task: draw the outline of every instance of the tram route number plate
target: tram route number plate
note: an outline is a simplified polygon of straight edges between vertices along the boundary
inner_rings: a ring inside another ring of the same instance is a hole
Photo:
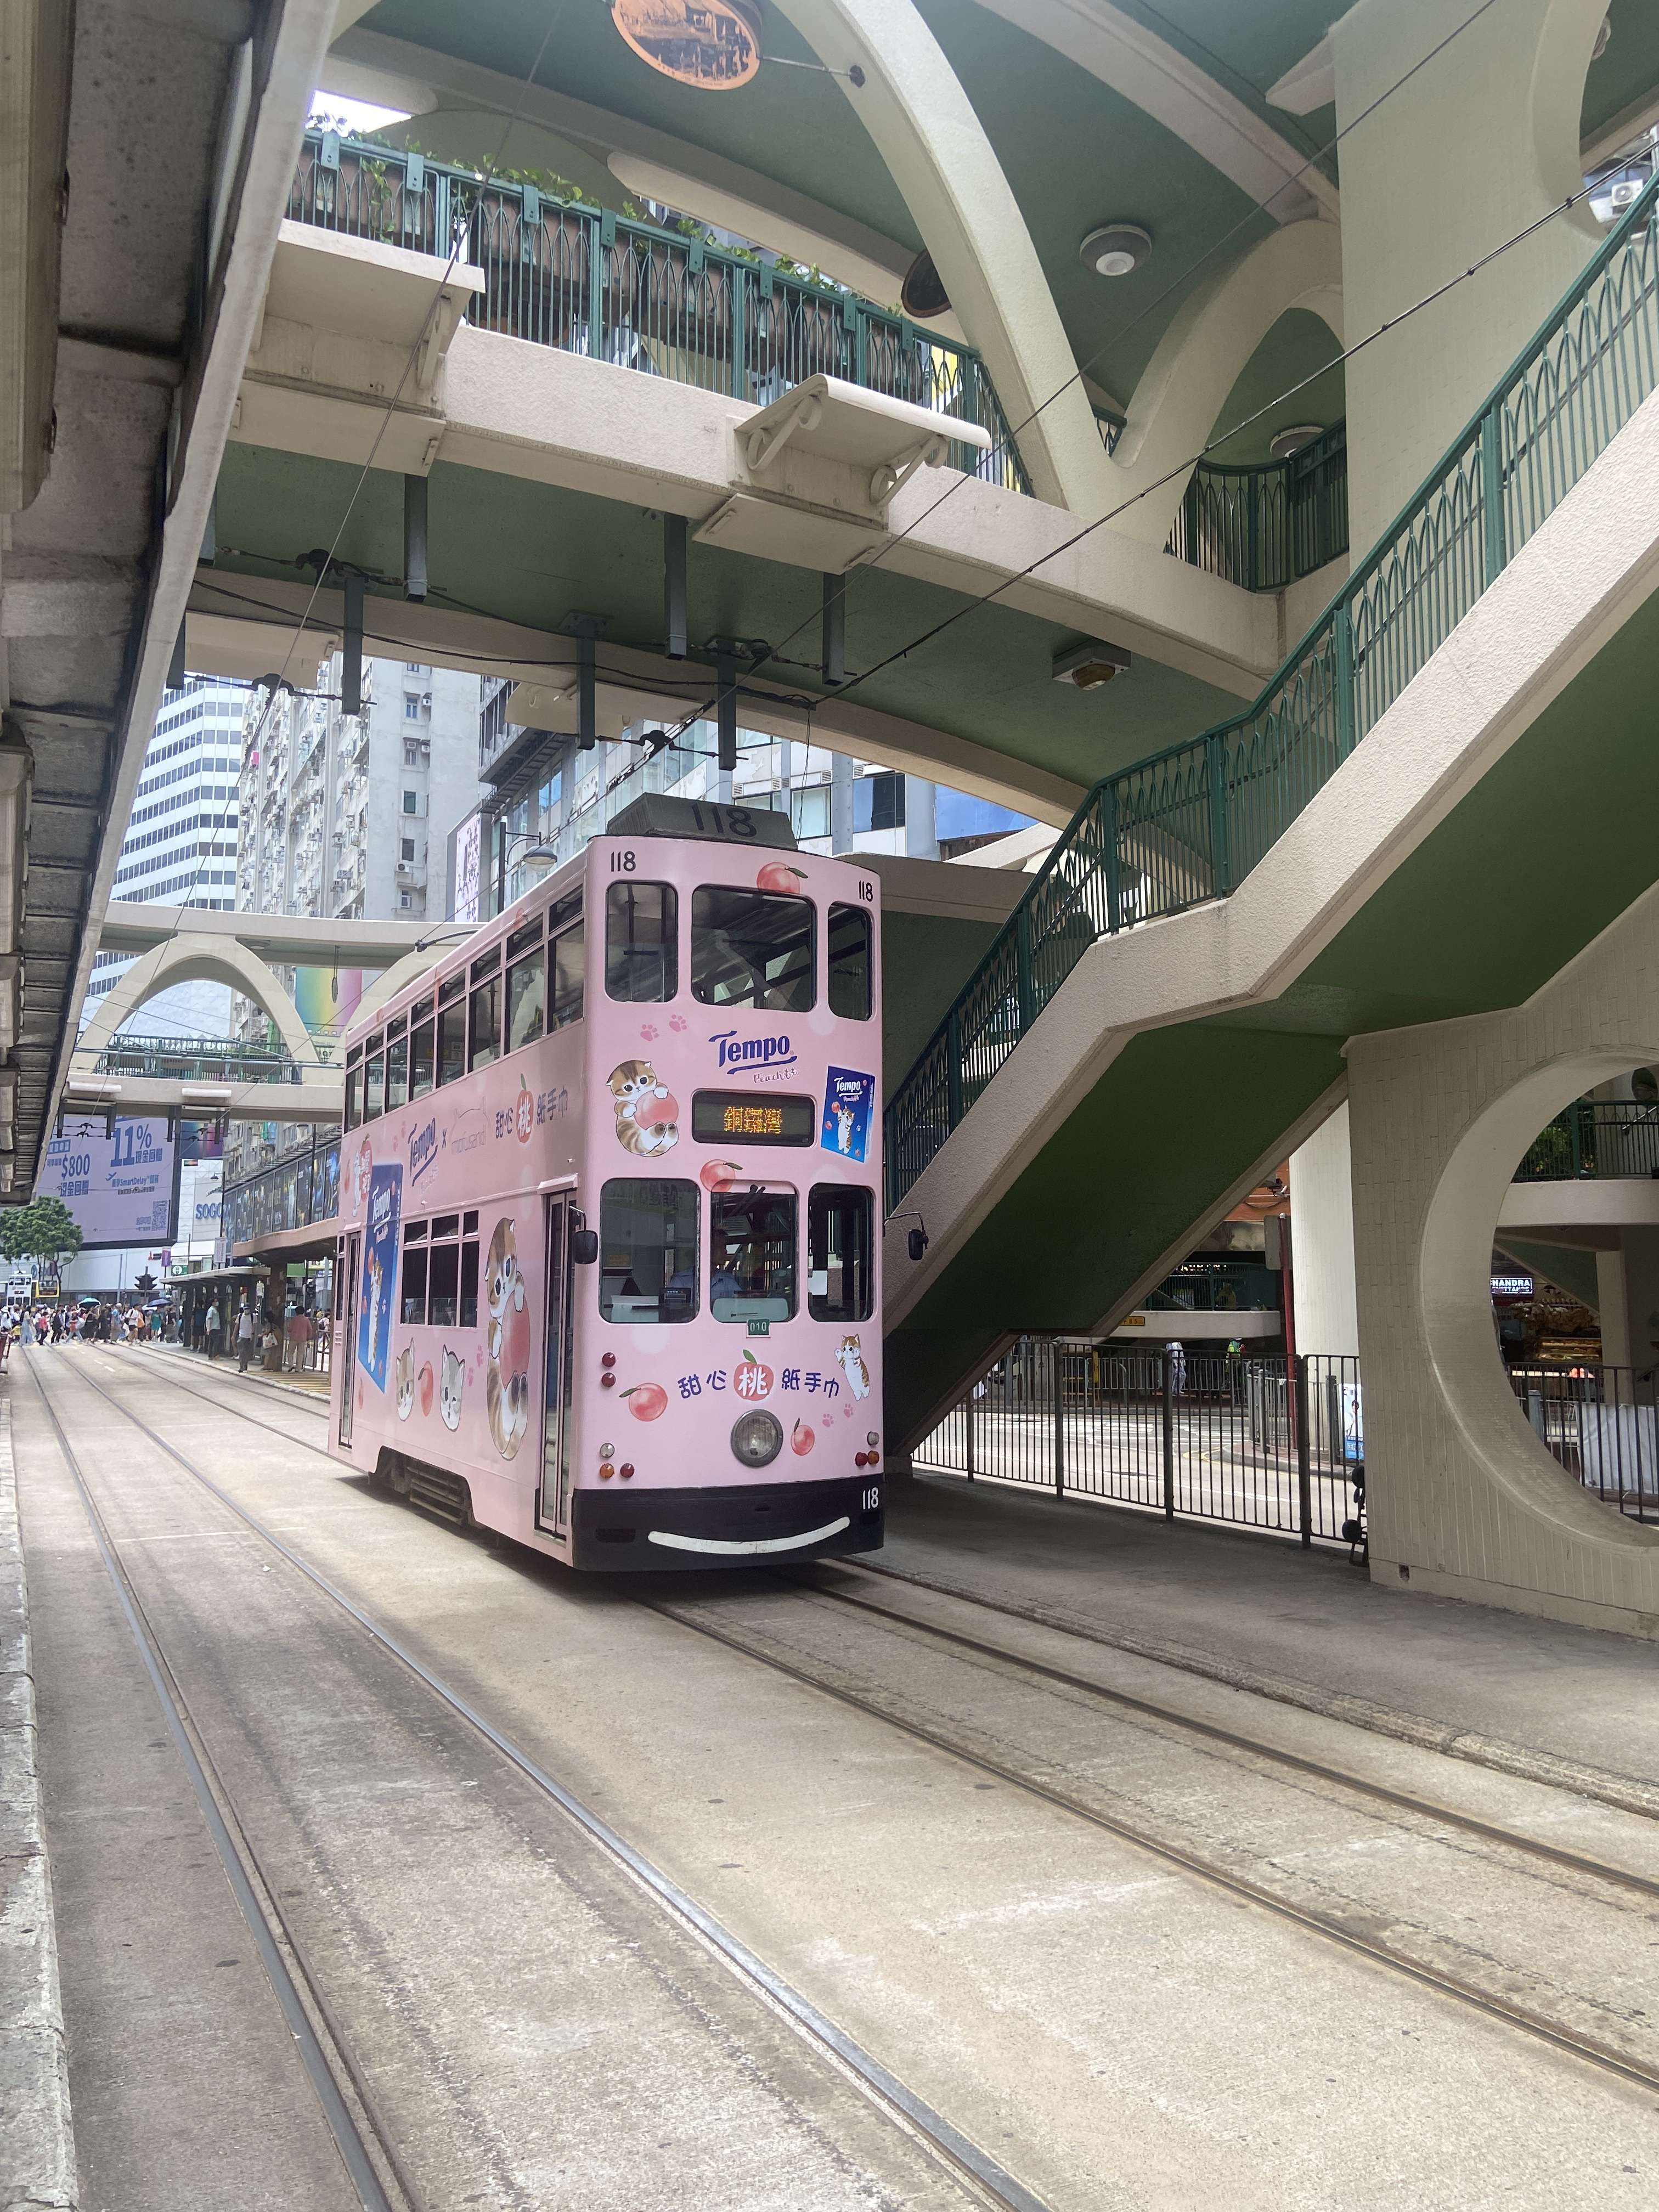
[[[747,1332],[750,1336],[769,1336],[769,1319],[750,1319],[747,1324]]]

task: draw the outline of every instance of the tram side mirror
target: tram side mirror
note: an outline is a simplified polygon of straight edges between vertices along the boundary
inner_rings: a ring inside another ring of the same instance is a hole
[[[908,1256],[913,1263],[921,1261],[925,1254],[929,1242],[925,1228],[913,1227],[908,1231],[907,1243]]]
[[[574,1265],[585,1267],[595,1264],[599,1257],[599,1241],[597,1232],[590,1229],[573,1231],[570,1241],[570,1255]]]

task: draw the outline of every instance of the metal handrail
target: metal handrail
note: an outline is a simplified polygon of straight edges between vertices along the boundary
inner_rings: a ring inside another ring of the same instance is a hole
[[[475,325],[766,405],[812,374],[824,374],[970,422],[991,432],[988,453],[965,443],[950,447],[950,465],[1019,492],[1030,484],[1001,406],[977,352],[830,284],[769,265],[744,252],[551,196],[532,185],[491,179],[410,153],[315,130],[305,134],[286,210],[289,220],[445,257],[464,234],[468,260],[484,273],[485,289],[467,310]]]
[[[252,1072],[280,1082],[300,1083],[301,1067],[283,1048],[247,1043],[242,1041],[129,1035],[117,1036],[97,1054],[95,1073],[182,1079],[212,1079],[228,1072],[244,1079]]]
[[[1654,177],[1436,468],[1249,709],[1202,734],[1096,783],[896,1092],[886,1111],[888,1206],[896,1207],[1089,947],[1102,936],[1231,893],[1297,817],[1659,383],[1659,174]]]
[[[1572,1103],[1550,1122],[1528,1147],[1512,1179],[1516,1182],[1659,1176],[1659,1105],[1581,1099]]]

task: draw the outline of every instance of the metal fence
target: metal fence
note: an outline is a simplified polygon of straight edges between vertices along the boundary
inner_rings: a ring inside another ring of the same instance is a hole
[[[298,1064],[282,1048],[249,1044],[243,1041],[125,1035],[118,1036],[97,1055],[96,1073],[185,1080],[300,1084],[302,1073]]]
[[[319,1133],[307,1146],[298,1148],[248,1177],[224,1184],[222,1194],[222,1233],[232,1247],[281,1231],[311,1225],[334,1217],[338,1210],[340,1138]]]
[[[888,1205],[895,1207],[1097,938],[1231,893],[1310,801],[1659,382],[1659,234],[1654,220],[1659,176],[1650,181],[1470,426],[1249,710],[1194,739],[1096,785],[892,1097],[887,1110]]]
[[[1659,1105],[1578,1100],[1556,1116],[1533,1142],[1515,1173],[1515,1182],[1659,1176]]]
[[[1060,1497],[1097,1498],[1163,1514],[1297,1536],[1303,1544],[1354,1541],[1355,1480],[1364,1481],[1363,1397],[1357,1359],[1331,1357],[1267,1358],[1115,1350],[1060,1340],[1021,1338],[910,1455],[916,1468],[1042,1489]]]
[[[1167,549],[1173,556],[1253,592],[1279,591],[1316,571],[1349,548],[1346,424],[1341,422],[1284,460],[1239,466],[1200,462],[1189,482]]]
[[[1030,489],[1000,403],[977,353],[843,290],[693,236],[552,198],[532,185],[490,181],[415,155],[312,131],[304,141],[285,213],[295,222],[445,257],[461,234],[467,261],[483,273],[486,289],[467,310],[473,325],[766,405],[811,375],[823,374],[972,422],[991,433],[988,453],[963,443],[950,448],[949,465],[1022,493]]]
[[[1589,1491],[1628,1517],[1644,1522],[1659,1522],[1659,1411],[1656,1406],[1656,1372],[1597,1364],[1566,1370],[1539,1368],[1510,1370],[1509,1376],[1517,1401],[1534,1432],[1560,1465]]]

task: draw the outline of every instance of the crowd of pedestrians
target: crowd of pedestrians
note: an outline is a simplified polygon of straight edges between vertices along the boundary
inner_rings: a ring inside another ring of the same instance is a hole
[[[4,1369],[12,1343],[20,1340],[26,1348],[36,1345],[97,1342],[136,1343],[159,1340],[167,1332],[165,1317],[155,1316],[140,1305],[100,1301],[35,1304],[9,1303],[0,1309],[0,1370]],[[171,1328],[176,1341],[176,1320]]]
[[[298,1371],[327,1368],[330,1325],[326,1310],[310,1306],[291,1291],[283,1308],[267,1307],[263,1296],[222,1294],[215,1289],[204,1306],[198,1304],[184,1314],[170,1304],[149,1308],[112,1299],[47,1304],[10,1301],[0,1304],[0,1372],[4,1372],[13,1343],[25,1346],[74,1343],[178,1343],[215,1361],[234,1352],[241,1372],[257,1358],[267,1370]]]

